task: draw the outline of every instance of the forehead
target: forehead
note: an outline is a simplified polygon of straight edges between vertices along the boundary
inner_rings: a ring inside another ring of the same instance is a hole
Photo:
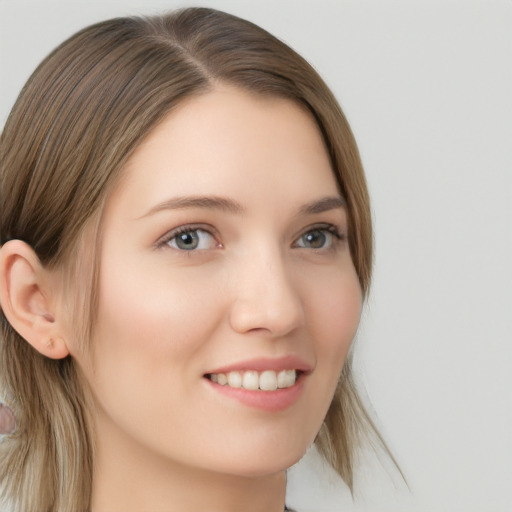
[[[204,194],[233,197],[243,203],[257,202],[263,198],[269,199],[269,194],[290,198],[300,203],[310,201],[312,195],[331,195],[337,193],[337,186],[323,138],[311,113],[293,101],[277,97],[251,93],[235,88],[224,86],[204,94],[190,98],[175,109],[145,139],[130,158],[123,172],[123,176],[114,196],[124,196],[135,212],[142,213],[143,209],[168,197]]]

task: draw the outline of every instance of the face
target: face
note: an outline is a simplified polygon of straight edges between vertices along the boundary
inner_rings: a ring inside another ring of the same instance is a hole
[[[362,296],[347,242],[347,217],[321,136],[311,115],[290,101],[254,95],[224,86],[183,103],[154,130],[132,156],[118,186],[107,202],[103,224],[99,289],[99,306],[91,362],[75,352],[95,397],[98,437],[122,438],[141,453],[186,466],[237,475],[264,475],[286,468],[298,460],[314,440],[328,408],[360,316]]]

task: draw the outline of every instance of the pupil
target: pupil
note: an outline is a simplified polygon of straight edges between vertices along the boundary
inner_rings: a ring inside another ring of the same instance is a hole
[[[310,232],[305,235],[306,243],[308,245],[313,248],[320,248],[324,246],[326,239],[326,234],[320,231],[313,231],[311,232]]]
[[[178,236],[176,243],[179,248],[189,250],[197,248],[199,238],[196,232],[186,232],[188,233],[183,233]]]

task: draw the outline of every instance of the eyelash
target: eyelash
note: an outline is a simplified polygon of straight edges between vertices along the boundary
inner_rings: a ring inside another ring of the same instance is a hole
[[[298,236],[293,245],[298,248],[321,251],[322,250],[332,250],[340,243],[346,240],[346,235],[338,229],[338,227],[332,224],[322,224],[320,225],[314,225],[309,227]],[[216,248],[221,248],[222,244],[218,241],[211,228],[203,225],[192,225],[184,225],[172,230],[159,239],[155,244],[155,248],[164,248],[165,246],[169,247],[169,243],[180,235],[190,233],[201,231],[207,233],[215,240],[217,245]],[[333,242],[331,247],[310,248],[297,246],[298,241],[307,234],[313,232],[323,232],[333,236],[334,237]],[[192,249],[187,251],[186,249],[178,249],[170,247],[181,252],[188,253],[199,250],[197,249]]]
[[[302,247],[297,247],[306,249],[319,251],[332,250],[336,248],[339,244],[343,242],[346,238],[345,234],[340,231],[336,225],[330,224],[324,224],[320,225],[316,225],[308,227],[296,240],[295,245],[306,235],[309,233],[318,232],[328,233],[334,237],[332,241],[331,247],[310,248]]]
[[[186,225],[180,226],[172,230],[156,241],[155,246],[157,248],[162,248],[168,245],[172,240],[176,238],[180,235],[200,231],[207,233],[215,240],[218,247],[222,246],[215,236],[212,232],[212,228],[207,226],[190,224],[191,225]],[[181,250],[181,252],[193,252],[193,250],[185,251],[187,250]],[[181,249],[175,249],[179,251]]]

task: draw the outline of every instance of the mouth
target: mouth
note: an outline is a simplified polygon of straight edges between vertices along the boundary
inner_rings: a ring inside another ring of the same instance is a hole
[[[205,377],[214,383],[223,386],[236,389],[243,389],[253,391],[269,392],[292,387],[304,372],[300,370],[292,369],[272,370],[271,369],[260,371],[253,370],[241,371],[232,371],[225,373],[214,373],[206,374]]]

